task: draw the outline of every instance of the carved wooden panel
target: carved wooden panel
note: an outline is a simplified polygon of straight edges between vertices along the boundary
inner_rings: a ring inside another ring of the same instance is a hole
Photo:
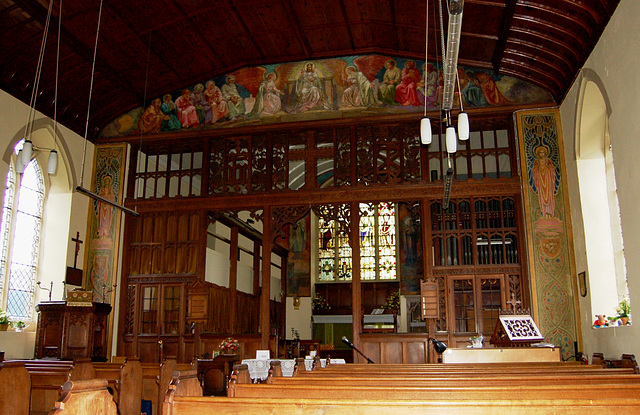
[[[336,187],[343,187],[352,185],[353,179],[351,172],[352,158],[352,150],[351,140],[353,133],[351,128],[344,127],[342,128],[336,129],[335,146],[335,155],[334,182]]]
[[[372,144],[374,139],[374,135],[376,130],[373,126],[364,126],[358,127],[356,131],[357,149],[357,183],[363,185],[369,185],[375,182],[374,174],[376,155]]]
[[[264,135],[254,135],[251,141],[252,145],[251,150],[252,157],[251,162],[251,192],[263,192],[267,190],[267,179],[269,176],[268,161],[267,152],[269,148],[267,137]]]

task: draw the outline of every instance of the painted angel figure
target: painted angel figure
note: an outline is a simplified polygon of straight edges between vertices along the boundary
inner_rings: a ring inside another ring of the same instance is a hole
[[[375,92],[375,87],[363,73],[359,71],[353,66],[348,66],[345,70],[347,76],[346,83],[348,85],[344,91],[342,97],[342,107],[372,107],[377,105],[378,103]]]
[[[268,73],[259,86],[254,107],[250,115],[252,116],[267,115],[273,115],[280,111],[282,107],[281,96],[285,93],[278,89],[275,82],[276,80],[276,73]]]

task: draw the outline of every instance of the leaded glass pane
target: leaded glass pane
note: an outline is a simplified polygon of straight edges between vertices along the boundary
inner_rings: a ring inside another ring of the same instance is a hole
[[[318,218],[319,230],[319,277],[320,281],[335,281],[335,270],[336,250],[334,236],[334,221],[326,221],[322,218]]]
[[[394,204],[382,202],[379,206],[378,218],[379,224],[379,235],[378,239],[379,253],[379,257],[378,261],[379,267],[379,279],[383,280],[396,279],[396,252],[395,237],[396,233],[395,218],[395,211]]]
[[[338,279],[342,281],[348,280],[352,280],[352,252],[351,248],[349,244],[349,239],[348,235],[341,231],[338,235],[338,262],[339,266],[338,271]]]
[[[33,311],[34,292],[36,279],[38,253],[40,238],[41,220],[44,196],[44,186],[41,169],[36,161],[32,161],[25,168],[18,193],[18,204],[15,221],[15,229],[13,238],[7,300],[7,313],[14,318],[25,319],[31,319]]]
[[[374,204],[360,204],[360,258],[361,280],[376,280],[376,234]]]
[[[11,165],[7,178],[5,191],[5,195],[2,212],[2,220],[0,226],[1,231],[0,240],[0,299],[3,299],[3,291],[5,278],[7,271],[8,252],[12,218],[13,214],[14,195],[15,189],[15,171],[13,165]]]

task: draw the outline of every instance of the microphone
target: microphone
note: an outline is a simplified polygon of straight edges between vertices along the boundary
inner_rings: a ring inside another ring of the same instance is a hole
[[[364,358],[366,359],[368,363],[373,364],[374,362],[369,358],[363,354],[360,350],[356,348],[352,342],[344,336],[342,338],[342,342],[343,342],[347,345],[354,350]]]
[[[343,342],[351,348],[354,348],[354,346],[352,342],[347,338],[345,337],[347,336],[343,336],[342,339]]]

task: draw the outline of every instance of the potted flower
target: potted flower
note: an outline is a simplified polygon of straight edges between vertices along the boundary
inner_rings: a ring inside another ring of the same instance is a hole
[[[15,323],[15,331],[18,332],[23,332],[25,328],[26,330],[27,325],[23,321],[19,321]]]
[[[0,311],[0,331],[6,331],[12,324],[12,323],[9,319],[9,318],[4,311]]]
[[[397,313],[397,312],[400,307],[400,296],[399,292],[395,291],[397,292],[393,292],[388,295],[385,304],[381,307],[388,310],[391,310],[394,314]]]
[[[617,316],[609,317],[609,321],[614,321],[618,320],[623,324],[621,325],[626,325],[630,324],[629,319],[630,321],[630,303],[628,298],[623,298],[620,302],[617,308],[616,307]]]
[[[312,307],[314,314],[320,314],[324,311],[332,309],[331,308],[327,301],[322,295],[318,294],[316,294],[312,299]]]
[[[221,342],[219,346],[221,354],[237,354],[239,349],[239,342],[231,337],[228,337]]]

